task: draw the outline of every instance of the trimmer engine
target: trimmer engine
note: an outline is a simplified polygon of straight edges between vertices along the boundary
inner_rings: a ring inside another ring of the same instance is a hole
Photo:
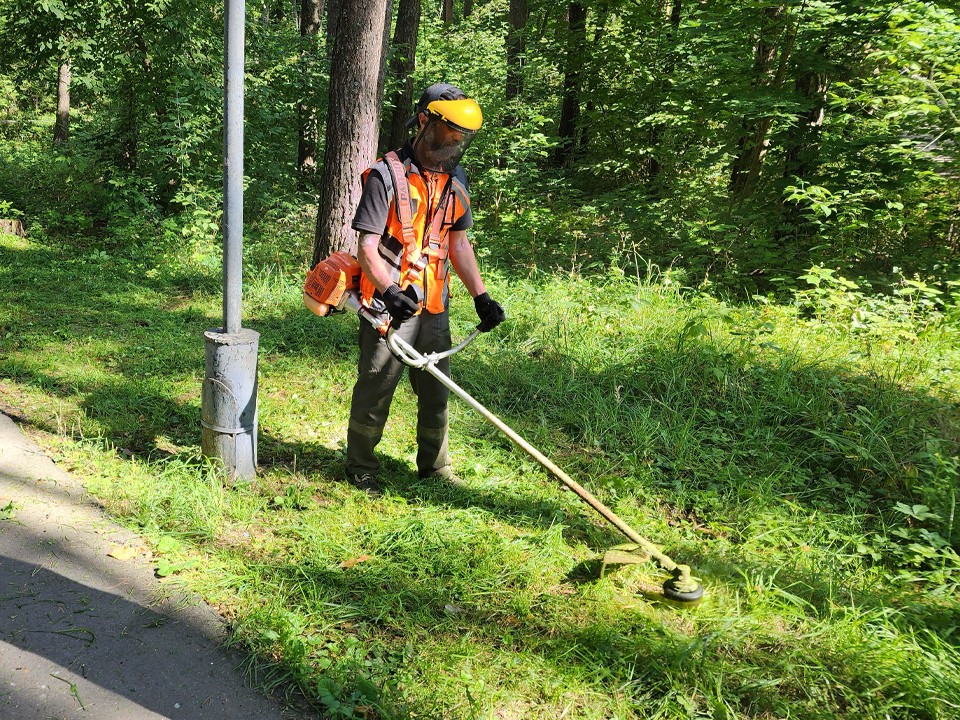
[[[346,252],[336,252],[313,267],[308,273],[306,278],[303,297],[304,303],[312,312],[319,316],[325,316],[334,310],[342,310],[351,292],[359,288],[361,271],[358,261]]]

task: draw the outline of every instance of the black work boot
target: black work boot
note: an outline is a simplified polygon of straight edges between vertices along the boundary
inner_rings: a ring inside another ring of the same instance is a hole
[[[364,473],[348,474],[348,480],[354,487],[365,492],[372,497],[376,497],[382,495],[382,487],[373,473],[363,472]]]

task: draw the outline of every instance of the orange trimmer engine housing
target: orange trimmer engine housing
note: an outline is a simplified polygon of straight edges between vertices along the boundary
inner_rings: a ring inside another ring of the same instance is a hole
[[[358,261],[346,252],[335,252],[329,257],[320,262],[309,271],[306,278],[303,297],[304,303],[312,312],[319,316],[327,316],[332,310],[341,309],[349,293],[359,289],[361,271]]]

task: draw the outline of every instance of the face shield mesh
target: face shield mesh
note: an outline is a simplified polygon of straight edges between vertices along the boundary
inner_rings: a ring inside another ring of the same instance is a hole
[[[420,168],[430,171],[448,173],[452,172],[457,166],[476,135],[475,131],[465,130],[449,124],[438,116],[430,114],[426,124],[416,137],[413,144],[417,163]]]

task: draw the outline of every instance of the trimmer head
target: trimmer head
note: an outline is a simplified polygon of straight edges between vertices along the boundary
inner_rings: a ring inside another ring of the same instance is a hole
[[[663,593],[665,598],[676,603],[687,605],[697,605],[702,598],[704,593],[702,584],[693,579],[690,575],[690,567],[681,565],[672,571],[672,577],[663,583]]]
[[[671,577],[663,583],[663,597],[676,604],[693,606],[699,603],[703,596],[704,592],[702,584],[692,578],[689,566],[679,565],[672,570]],[[606,551],[603,556],[600,568],[600,577],[604,576],[608,566],[636,564],[642,564],[651,560],[651,555],[643,550],[642,546],[632,543],[616,546]]]

